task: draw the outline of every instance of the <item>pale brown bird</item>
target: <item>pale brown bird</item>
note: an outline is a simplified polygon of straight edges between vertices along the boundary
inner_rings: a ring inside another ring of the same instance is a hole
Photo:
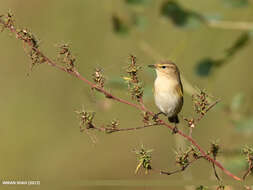
[[[175,126],[173,132],[176,133],[177,129],[176,124],[179,123],[178,114],[181,110],[183,105],[183,88],[180,77],[180,72],[176,64],[170,61],[162,61],[158,63],[153,65],[149,65],[149,67],[153,68],[156,70],[157,78],[155,79],[154,86],[154,94],[155,102],[160,111],[155,117],[158,117],[159,114],[163,114],[167,116],[169,121],[175,124]]]

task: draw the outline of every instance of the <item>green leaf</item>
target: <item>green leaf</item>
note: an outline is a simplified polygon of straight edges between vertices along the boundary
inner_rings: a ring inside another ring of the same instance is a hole
[[[204,19],[207,21],[213,21],[211,20],[219,21],[225,18],[220,14],[218,13],[215,14],[207,14],[203,15]]]
[[[171,19],[173,23],[174,24],[178,26],[182,26],[186,24],[189,15],[188,11],[184,10],[177,2],[173,1],[168,1],[164,3],[163,4],[161,8],[161,14],[166,17]]]
[[[235,95],[232,100],[230,107],[232,111],[238,111],[242,104],[243,104],[245,97],[244,93],[239,93]]]
[[[202,24],[202,20],[195,16],[192,15],[188,17],[187,22],[183,27],[190,28],[194,28],[198,27]]]
[[[204,59],[199,62],[196,67],[196,72],[199,76],[204,77],[208,76],[211,72],[212,69],[214,65],[213,60],[206,58],[208,59]]]
[[[145,86],[144,90],[144,94],[143,99],[148,101],[152,99],[153,99],[154,94],[153,93],[153,86]]]
[[[243,170],[247,167],[247,163],[245,161],[244,157],[236,157],[229,159],[225,162],[224,163],[224,167],[233,172],[238,172]]]
[[[236,130],[243,133],[248,134],[253,132],[253,117],[248,117],[250,118],[241,119],[243,120],[237,121],[235,122],[236,128]]]
[[[113,15],[112,18],[113,29],[115,33],[123,35],[125,35],[129,33],[129,27],[126,23],[125,21],[124,21],[119,17],[115,15]]]
[[[127,89],[127,84],[123,78],[115,77],[116,78],[111,78],[106,81],[106,85],[111,88],[116,89]]]
[[[146,17],[142,15],[135,15],[133,19],[134,20],[134,24],[140,29],[144,29],[147,25],[148,21]]]
[[[170,1],[167,1],[162,4],[160,12],[161,12],[161,15],[170,19],[174,25],[182,27],[183,26],[189,27],[190,26],[197,26],[202,22],[204,21],[204,17],[201,15],[197,13],[190,10],[185,9],[177,2],[173,0],[168,0]]]
[[[239,37],[234,43],[231,47],[226,50],[227,57],[235,55],[235,54],[245,46],[247,45],[250,39],[250,34],[249,32],[246,32],[242,33]]]
[[[208,188],[208,187],[201,185],[197,187],[196,190],[207,190]]]
[[[202,77],[206,77],[211,74],[212,70],[216,67],[218,67],[225,63],[226,60],[224,59],[218,59],[216,60],[208,57],[203,59],[198,62],[195,68],[197,74]]]
[[[136,5],[142,5],[147,4],[151,2],[151,0],[125,0],[126,3]]]
[[[240,7],[245,7],[249,5],[249,1],[247,0],[223,0],[225,4],[231,7],[242,8]]]

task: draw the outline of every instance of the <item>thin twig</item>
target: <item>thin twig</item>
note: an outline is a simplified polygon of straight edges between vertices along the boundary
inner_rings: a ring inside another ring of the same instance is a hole
[[[207,109],[205,110],[205,114],[200,114],[200,116],[195,120],[195,124],[196,124],[201,121],[208,111],[209,111],[216,105],[220,102],[220,99],[215,101],[210,105],[209,105]]]
[[[125,131],[129,131],[142,129],[151,127],[156,126],[160,125],[158,124],[160,123],[152,123],[154,124],[150,124],[142,126],[130,128],[112,128],[100,127],[96,127],[93,123],[92,126],[90,129],[94,129],[100,131],[110,133]],[[82,128],[80,131],[82,132],[83,131],[88,128]]]
[[[247,176],[251,173],[253,169],[253,165],[252,160],[249,160],[249,166],[247,170],[243,176],[243,180],[245,180]]]
[[[213,162],[212,165],[216,179],[219,181],[221,181],[221,180],[216,170],[215,164]],[[213,159],[216,160],[216,157]]]
[[[169,172],[167,171],[160,171],[160,174],[170,175],[184,171],[186,169],[193,163],[197,160],[199,160],[199,159],[204,157],[201,156],[189,162],[184,166],[179,169]]]

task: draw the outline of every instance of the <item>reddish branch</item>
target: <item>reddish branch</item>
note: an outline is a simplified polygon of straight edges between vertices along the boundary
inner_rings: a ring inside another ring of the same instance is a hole
[[[85,130],[85,129],[93,129],[104,132],[109,133],[119,132],[124,131],[130,131],[142,129],[151,127],[159,125],[158,123],[152,123],[154,124],[150,124],[142,126],[129,128],[116,128],[102,127],[98,127],[93,124],[90,124],[92,125],[88,128],[87,127],[85,128],[81,128],[80,132],[81,130],[81,132]]]
[[[100,92],[102,93],[108,98],[112,99],[121,103],[126,104],[137,109],[147,113],[148,114],[152,116],[155,116],[155,114],[147,109],[144,105],[141,99],[140,104],[136,104],[115,96],[103,88],[98,86],[95,84],[91,82],[81,75],[78,71],[74,69],[70,69],[66,68],[63,66],[56,64],[56,62],[49,58],[40,51],[38,47],[34,46],[33,42],[26,39],[22,36],[14,26],[13,24],[6,24],[6,22],[0,16],[0,24],[1,24],[6,28],[8,28],[11,32],[15,34],[17,38],[21,40],[26,44],[35,52],[41,57],[44,59],[44,62],[51,66],[52,66],[65,72],[81,80],[87,84],[93,89],[95,89]],[[191,137],[187,135],[180,130],[179,129],[177,134],[183,137],[187,140],[198,149],[204,158],[209,161],[216,165],[219,168],[226,174],[236,180],[242,180],[242,179],[236,176],[223,167],[219,162],[215,160],[207,154],[201,146]],[[158,119],[159,124],[164,126],[170,129],[172,131],[174,127],[173,127],[164,121],[160,119]]]

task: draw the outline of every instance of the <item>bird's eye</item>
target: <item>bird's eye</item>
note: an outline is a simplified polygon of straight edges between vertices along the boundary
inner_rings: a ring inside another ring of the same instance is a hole
[[[165,67],[167,66],[162,66],[163,69],[167,68]]]

